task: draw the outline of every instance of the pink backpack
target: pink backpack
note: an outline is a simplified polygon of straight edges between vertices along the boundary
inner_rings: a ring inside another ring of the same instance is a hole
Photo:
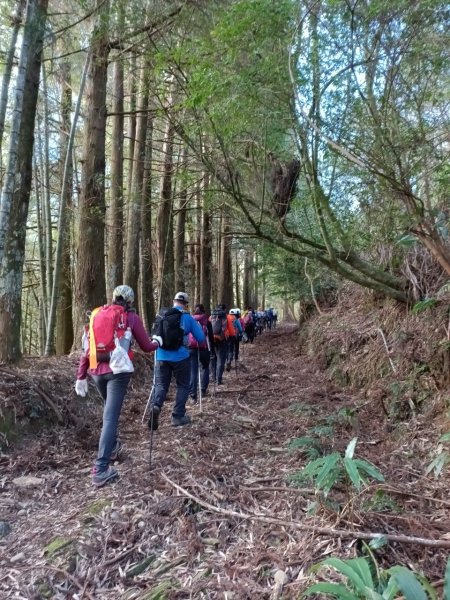
[[[207,328],[208,318],[206,314],[194,314],[193,317],[201,326],[205,336],[205,341],[199,344],[191,333],[189,333],[188,338],[188,345],[190,349],[204,349],[208,348],[206,339],[207,335]]]

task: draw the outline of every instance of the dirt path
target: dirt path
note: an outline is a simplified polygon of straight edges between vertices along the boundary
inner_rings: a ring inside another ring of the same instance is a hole
[[[372,459],[383,472],[400,469],[404,459],[375,427],[367,402],[331,386],[297,350],[297,330],[286,326],[262,336],[253,346],[244,346],[241,372],[226,374],[225,385],[219,388],[215,398],[205,398],[201,415],[198,406],[188,407],[194,421],[191,427],[173,429],[169,424],[171,400],[167,401],[153,447],[153,468],[149,470],[149,432],[140,422],[148,390],[133,390],[122,415],[121,435],[126,445],[125,459],[119,466],[120,480],[97,491],[91,487],[90,473],[96,439],[89,440],[90,449],[81,452],[68,431],[61,429],[35,439],[28,452],[34,460],[25,464],[20,455],[10,457],[8,464],[2,463],[0,504],[1,516],[13,529],[0,542],[0,597],[5,598],[65,598],[126,599],[187,598],[270,599],[280,597],[273,578],[284,579],[283,599],[297,598],[307,583],[307,567],[332,553],[354,556],[355,542],[298,530],[280,522],[270,523],[224,514],[228,511],[251,513],[263,518],[348,528],[377,526],[385,531],[439,537],[445,525],[448,508],[405,497],[406,506],[422,510],[413,525],[401,508],[402,496],[387,497],[384,508],[368,506],[362,515],[362,495],[338,515],[310,491],[287,487],[287,477],[300,469],[308,460],[303,451],[288,452],[288,441],[315,432],[324,450],[343,450],[354,434],[360,437],[362,454]],[[432,549],[407,548],[407,559],[433,573],[442,567],[442,556]],[[12,483],[14,478],[24,474],[38,478],[35,486],[22,488]],[[383,556],[392,562],[401,550],[394,545]],[[423,481],[412,464],[406,480]],[[176,489],[173,484],[179,485],[202,504]]]

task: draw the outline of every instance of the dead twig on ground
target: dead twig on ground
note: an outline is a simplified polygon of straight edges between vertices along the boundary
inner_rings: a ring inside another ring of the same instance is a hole
[[[319,535],[327,535],[337,538],[368,539],[378,539],[383,538],[389,541],[410,544],[415,544],[429,547],[442,548],[450,548],[450,540],[437,540],[399,534],[391,534],[357,531],[325,527],[319,527],[295,521],[287,521],[273,517],[269,517],[227,509],[217,507],[206,502],[188,491],[171,480],[164,472],[160,474],[172,487],[187,496],[199,505],[213,512],[245,520],[254,520],[270,524],[274,524],[289,527]]]

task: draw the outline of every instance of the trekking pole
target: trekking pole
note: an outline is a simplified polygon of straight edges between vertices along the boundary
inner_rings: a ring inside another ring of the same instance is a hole
[[[200,414],[202,414],[202,399],[201,380],[200,359],[200,350],[198,346],[197,348],[198,368],[198,384],[199,402]]]
[[[151,470],[152,462],[152,457],[153,437],[154,432],[153,427],[153,423],[154,413],[151,407],[150,428],[150,435],[149,458],[149,470]],[[153,380],[153,384],[152,388],[147,405],[149,404],[153,396],[155,390],[156,376],[156,353],[155,356],[154,363]]]

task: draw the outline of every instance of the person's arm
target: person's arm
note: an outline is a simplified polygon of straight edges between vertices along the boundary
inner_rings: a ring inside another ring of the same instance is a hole
[[[154,351],[160,347],[159,343],[150,340],[148,335],[140,318],[136,313],[128,313],[128,324],[131,329],[133,336],[141,349],[145,352],[150,352]]]
[[[78,367],[76,376],[77,380],[82,380],[86,379],[89,365],[89,359],[87,355],[83,352],[80,358],[79,365]]]
[[[235,321],[236,322],[236,326],[238,330],[238,331],[241,335],[243,331],[242,329],[242,326],[240,321],[237,317]]]

